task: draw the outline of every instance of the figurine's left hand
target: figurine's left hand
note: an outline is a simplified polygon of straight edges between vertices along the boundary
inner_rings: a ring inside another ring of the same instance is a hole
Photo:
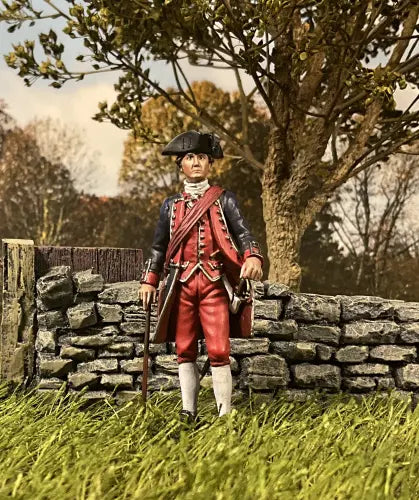
[[[257,257],[248,257],[242,266],[240,274],[240,278],[255,280],[261,280],[263,273],[261,260]]]

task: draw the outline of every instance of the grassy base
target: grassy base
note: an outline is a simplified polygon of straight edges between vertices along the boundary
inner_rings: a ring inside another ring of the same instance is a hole
[[[414,498],[419,495],[419,408],[412,412],[406,402],[372,396],[361,403],[336,396],[325,402],[317,401],[295,404],[278,399],[260,407],[244,402],[228,416],[216,419],[214,398],[210,390],[201,391],[200,400],[201,425],[194,429],[186,429],[178,420],[180,405],[179,393],[154,394],[145,409],[139,400],[117,407],[105,402],[80,411],[81,402],[74,398],[16,391],[10,394],[5,386],[0,386],[0,498],[39,499],[167,499],[176,498],[196,500],[221,499],[257,500],[264,499],[357,499]]]

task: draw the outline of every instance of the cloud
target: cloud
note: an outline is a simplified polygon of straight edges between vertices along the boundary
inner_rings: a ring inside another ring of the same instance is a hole
[[[117,194],[117,178],[123,151],[123,142],[127,136],[127,132],[119,129],[112,124],[95,122],[91,117],[98,111],[97,102],[104,100],[114,101],[115,93],[113,87],[110,83],[97,83],[78,85],[77,84],[58,90],[43,86],[34,86],[29,88],[24,85],[23,80],[11,71],[12,70],[0,70],[0,80],[2,84],[1,98],[7,103],[10,114],[17,120],[20,125],[24,125],[35,117],[40,118],[52,117],[60,120],[65,124],[77,127],[83,134],[86,142],[93,151],[97,151],[99,168],[95,192],[110,195]]]

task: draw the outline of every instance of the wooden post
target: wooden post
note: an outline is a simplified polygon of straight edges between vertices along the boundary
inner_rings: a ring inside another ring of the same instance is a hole
[[[32,377],[34,372],[34,331],[35,297],[34,243],[32,240],[11,239],[3,239],[2,244],[3,257],[2,290],[2,318],[0,330],[0,379],[18,383],[24,382]]]

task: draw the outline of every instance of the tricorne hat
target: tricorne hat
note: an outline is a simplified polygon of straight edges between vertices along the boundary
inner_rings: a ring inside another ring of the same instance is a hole
[[[223,152],[218,138],[215,134],[201,133],[193,130],[179,134],[171,141],[170,141],[162,151],[162,155],[175,155],[177,156],[189,153],[202,153],[210,155],[215,159],[223,158]]]

